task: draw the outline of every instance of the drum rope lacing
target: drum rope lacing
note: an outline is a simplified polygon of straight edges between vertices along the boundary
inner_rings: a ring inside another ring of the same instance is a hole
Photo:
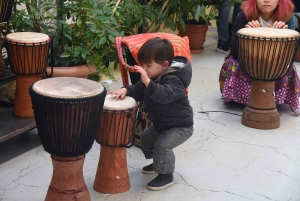
[[[38,74],[42,75],[45,71],[48,63],[48,48],[43,47],[46,46],[44,45],[49,46],[49,41],[40,42],[36,43],[27,43],[29,44],[24,43],[14,42],[6,40],[4,40],[7,50],[8,54],[8,58],[12,72],[16,74],[30,75],[34,75]],[[26,68],[27,65],[30,68]]]
[[[135,137],[134,139],[135,128],[134,124],[136,119],[137,111],[137,105],[136,107],[118,111],[119,110],[103,110],[102,114],[109,113],[113,115],[113,117],[111,118],[103,118],[106,116],[104,115],[101,116],[103,123],[102,125],[106,125],[107,126],[105,130],[99,129],[103,131],[101,132],[107,132],[105,133],[99,133],[100,137],[96,138],[96,141],[100,144],[105,146],[116,147],[116,146],[120,147],[129,148],[133,146]],[[127,115],[126,119],[132,119],[132,125],[128,125],[128,121],[120,122],[116,122],[117,116],[118,115],[122,114]],[[111,129],[115,131],[114,135],[116,135],[116,133],[122,133],[122,135],[120,136],[115,136],[114,140],[111,145],[110,139],[114,136],[110,136],[110,133]],[[119,140],[119,137],[121,137],[121,140]]]
[[[258,37],[248,36],[237,34],[240,39],[237,40],[238,52],[238,57],[242,71],[247,74],[250,78],[254,80],[265,81],[274,81],[286,75],[289,69],[291,68],[297,52],[295,51],[291,56],[291,50],[298,48],[299,44],[299,37],[287,38],[274,38]],[[280,55],[280,58],[274,58],[274,55]],[[264,52],[260,54],[254,54],[256,52]],[[256,43],[258,39],[260,42]],[[262,66],[265,68],[258,68]],[[256,55],[255,57],[252,55]],[[286,44],[289,43],[289,45]]]
[[[34,91],[31,86],[29,90],[32,100],[34,113],[39,136],[46,152],[56,156],[70,157],[84,155],[90,150],[98,132],[100,122],[99,122],[101,115],[106,94],[106,90],[99,94],[84,98],[72,99],[47,97]]]

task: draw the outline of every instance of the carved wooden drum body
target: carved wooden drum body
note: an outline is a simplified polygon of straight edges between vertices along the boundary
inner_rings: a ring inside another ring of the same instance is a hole
[[[137,102],[132,98],[127,96],[122,100],[117,100],[110,95],[106,95],[104,104],[99,131],[96,139],[97,143],[101,144],[101,148],[99,162],[94,184],[94,189],[99,192],[109,194],[119,193],[127,191],[130,187],[130,183],[128,173],[126,155],[126,149],[133,145],[134,139],[133,133],[134,125],[137,109]]]
[[[50,41],[50,37],[46,34],[30,32],[17,32],[9,34],[5,37],[5,41],[7,45],[8,56],[12,72],[16,74],[16,91],[13,112],[16,116],[25,117],[34,117],[33,113],[31,100],[28,91],[30,86],[35,82],[41,79],[42,74],[45,72],[47,66],[48,60],[48,53]]]
[[[67,201],[76,200],[80,201],[91,200],[83,177],[83,166],[85,155],[91,148],[99,129],[99,123],[106,94],[106,89],[101,84],[87,79],[66,77],[52,78],[41,80],[33,84],[30,88],[30,93],[32,100],[38,133],[42,144],[46,152],[51,154],[53,166],[53,173],[52,178],[45,200],[50,201]]]
[[[241,68],[252,80],[252,88],[250,98],[242,116],[242,122],[245,126],[262,129],[269,129],[278,128],[280,125],[280,120],[275,101],[275,80],[279,79],[286,75],[289,69],[292,67],[299,44],[299,33],[293,30],[269,28],[262,27],[260,28],[244,28],[238,31],[237,36],[239,61]]]

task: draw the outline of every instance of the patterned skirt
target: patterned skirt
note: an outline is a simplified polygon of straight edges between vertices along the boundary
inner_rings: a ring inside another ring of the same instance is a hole
[[[233,59],[233,57],[231,57],[226,60],[221,69],[219,77],[220,88],[222,94],[221,98],[225,103],[232,101],[246,105],[248,102],[250,95],[252,86],[252,82],[250,78],[241,70],[238,60]],[[300,85],[299,78],[295,66],[293,66],[284,77],[276,81],[275,82],[275,100],[277,104],[284,104],[284,103],[289,105],[293,113],[299,115],[300,113],[299,105]]]

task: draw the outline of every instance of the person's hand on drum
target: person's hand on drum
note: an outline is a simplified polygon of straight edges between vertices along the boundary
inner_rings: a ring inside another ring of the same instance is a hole
[[[118,101],[119,98],[123,100],[125,97],[127,93],[127,89],[126,88],[122,88],[118,90],[112,90],[108,91],[108,94],[113,95],[115,95],[115,99],[117,99]]]
[[[149,84],[150,83],[150,79],[147,74],[148,73],[144,70],[145,69],[139,66],[135,65],[134,67],[135,71],[141,74],[141,79],[143,83],[144,83],[147,88]]]
[[[249,22],[248,21],[248,25],[247,23],[245,27],[248,28],[258,28],[263,26],[264,25],[257,20],[253,20]]]
[[[289,26],[284,23],[286,22],[279,21],[275,21],[273,24],[273,26],[268,23],[267,26],[270,28],[278,28],[287,29],[288,27]]]

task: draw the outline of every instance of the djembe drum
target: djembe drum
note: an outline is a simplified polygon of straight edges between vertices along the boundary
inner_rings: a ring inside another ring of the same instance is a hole
[[[244,28],[238,31],[237,35],[238,53],[238,57],[241,68],[252,80],[252,88],[249,101],[243,113],[241,121],[243,125],[254,128],[263,129],[269,129],[278,128],[280,125],[280,119],[279,114],[276,108],[275,97],[275,80],[282,78],[292,66],[299,43],[299,33],[295,31],[287,29],[263,28]]]
[[[30,93],[32,100],[38,133],[42,144],[46,152],[51,154],[53,166],[53,173],[52,178],[45,200],[48,201],[69,201],[73,200],[84,201],[90,200],[90,196],[83,177],[83,166],[85,155],[91,148],[97,134],[100,124],[99,124],[106,94],[106,90],[102,85],[97,82],[81,78],[61,77],[59,78],[52,78],[41,80],[33,84],[30,88]]]
[[[137,108],[137,102],[132,98],[127,96],[122,100],[117,100],[109,94],[105,99],[101,121],[101,125],[96,139],[97,143],[101,144],[101,148],[99,162],[94,184],[94,189],[99,192],[109,194],[114,194],[127,191],[130,187],[130,183],[128,173],[126,155],[126,149],[133,145],[133,134],[134,124]]]
[[[13,6],[14,4],[14,0],[0,0],[0,76],[4,76],[6,73],[6,66],[2,56],[2,28],[4,24],[5,23],[9,20],[11,15]]]
[[[48,60],[48,54],[50,39],[48,35],[40,33],[28,32],[18,32],[9,34],[5,37],[5,41],[7,44],[7,50],[10,64],[12,72],[16,74],[16,88],[14,104],[13,111],[14,115],[22,117],[34,117],[31,99],[29,95],[29,87],[34,83],[42,78],[42,74],[44,74],[47,66]]]

